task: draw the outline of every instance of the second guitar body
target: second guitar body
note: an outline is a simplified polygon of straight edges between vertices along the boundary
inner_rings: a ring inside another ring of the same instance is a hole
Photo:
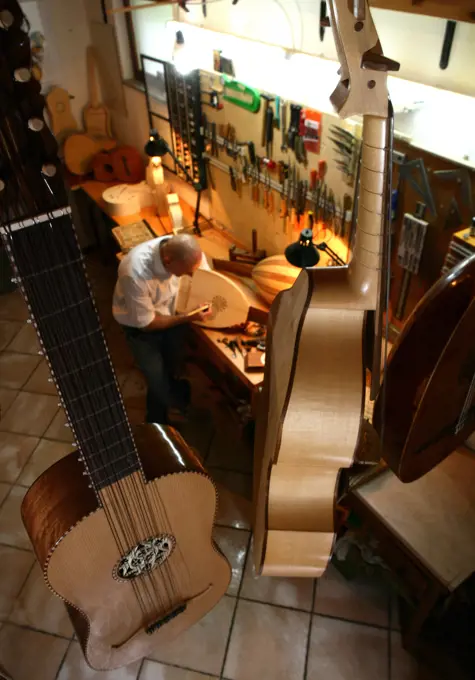
[[[155,648],[168,642],[198,620],[216,604],[225,592],[230,580],[230,566],[211,538],[216,508],[216,489],[191,450],[173,429],[156,425],[144,425],[135,428],[135,439],[143,471],[138,471],[101,491],[102,508],[82,472],[83,466],[74,452],[47,470],[28,491],[22,507],[22,515],[47,583],[65,602],[88,663],[95,669],[105,670],[127,665],[149,654]],[[130,516],[129,523],[121,522],[116,508],[123,492]],[[129,550],[119,551],[116,534],[123,534]]]

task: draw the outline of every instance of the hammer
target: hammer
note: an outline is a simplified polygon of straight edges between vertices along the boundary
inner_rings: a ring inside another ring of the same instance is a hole
[[[273,128],[274,112],[270,105],[270,103],[276,99],[272,96],[260,93],[260,95],[265,101],[262,136],[262,146],[266,148],[266,154],[269,159],[271,156],[271,148],[273,140]]]

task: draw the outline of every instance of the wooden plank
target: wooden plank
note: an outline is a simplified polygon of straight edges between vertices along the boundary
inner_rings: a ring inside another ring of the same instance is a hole
[[[455,20],[475,23],[475,0],[369,0],[372,7],[414,13]]]

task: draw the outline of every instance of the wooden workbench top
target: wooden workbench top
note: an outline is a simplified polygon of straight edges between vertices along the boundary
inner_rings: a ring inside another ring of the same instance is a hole
[[[448,590],[455,590],[475,569],[475,544],[474,538],[475,516],[475,454],[462,447],[421,479],[409,484],[403,484],[389,469],[360,487],[353,492],[401,541]]]

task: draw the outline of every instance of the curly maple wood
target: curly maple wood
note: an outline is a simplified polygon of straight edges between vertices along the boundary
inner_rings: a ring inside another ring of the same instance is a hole
[[[365,393],[364,365],[367,312],[377,310],[380,303],[383,247],[390,139],[389,114],[386,71],[396,65],[384,58],[366,1],[358,2],[356,17],[346,0],[334,0],[330,4],[337,47],[341,64],[341,81],[331,99],[342,117],[357,114],[364,114],[360,191],[356,238],[351,262],[347,267],[303,270],[292,288],[279,294],[271,307],[264,387],[258,416],[255,455],[255,481],[254,563],[257,573],[274,576],[321,577],[331,556],[335,537],[334,511],[341,469],[350,467],[359,442]]]

